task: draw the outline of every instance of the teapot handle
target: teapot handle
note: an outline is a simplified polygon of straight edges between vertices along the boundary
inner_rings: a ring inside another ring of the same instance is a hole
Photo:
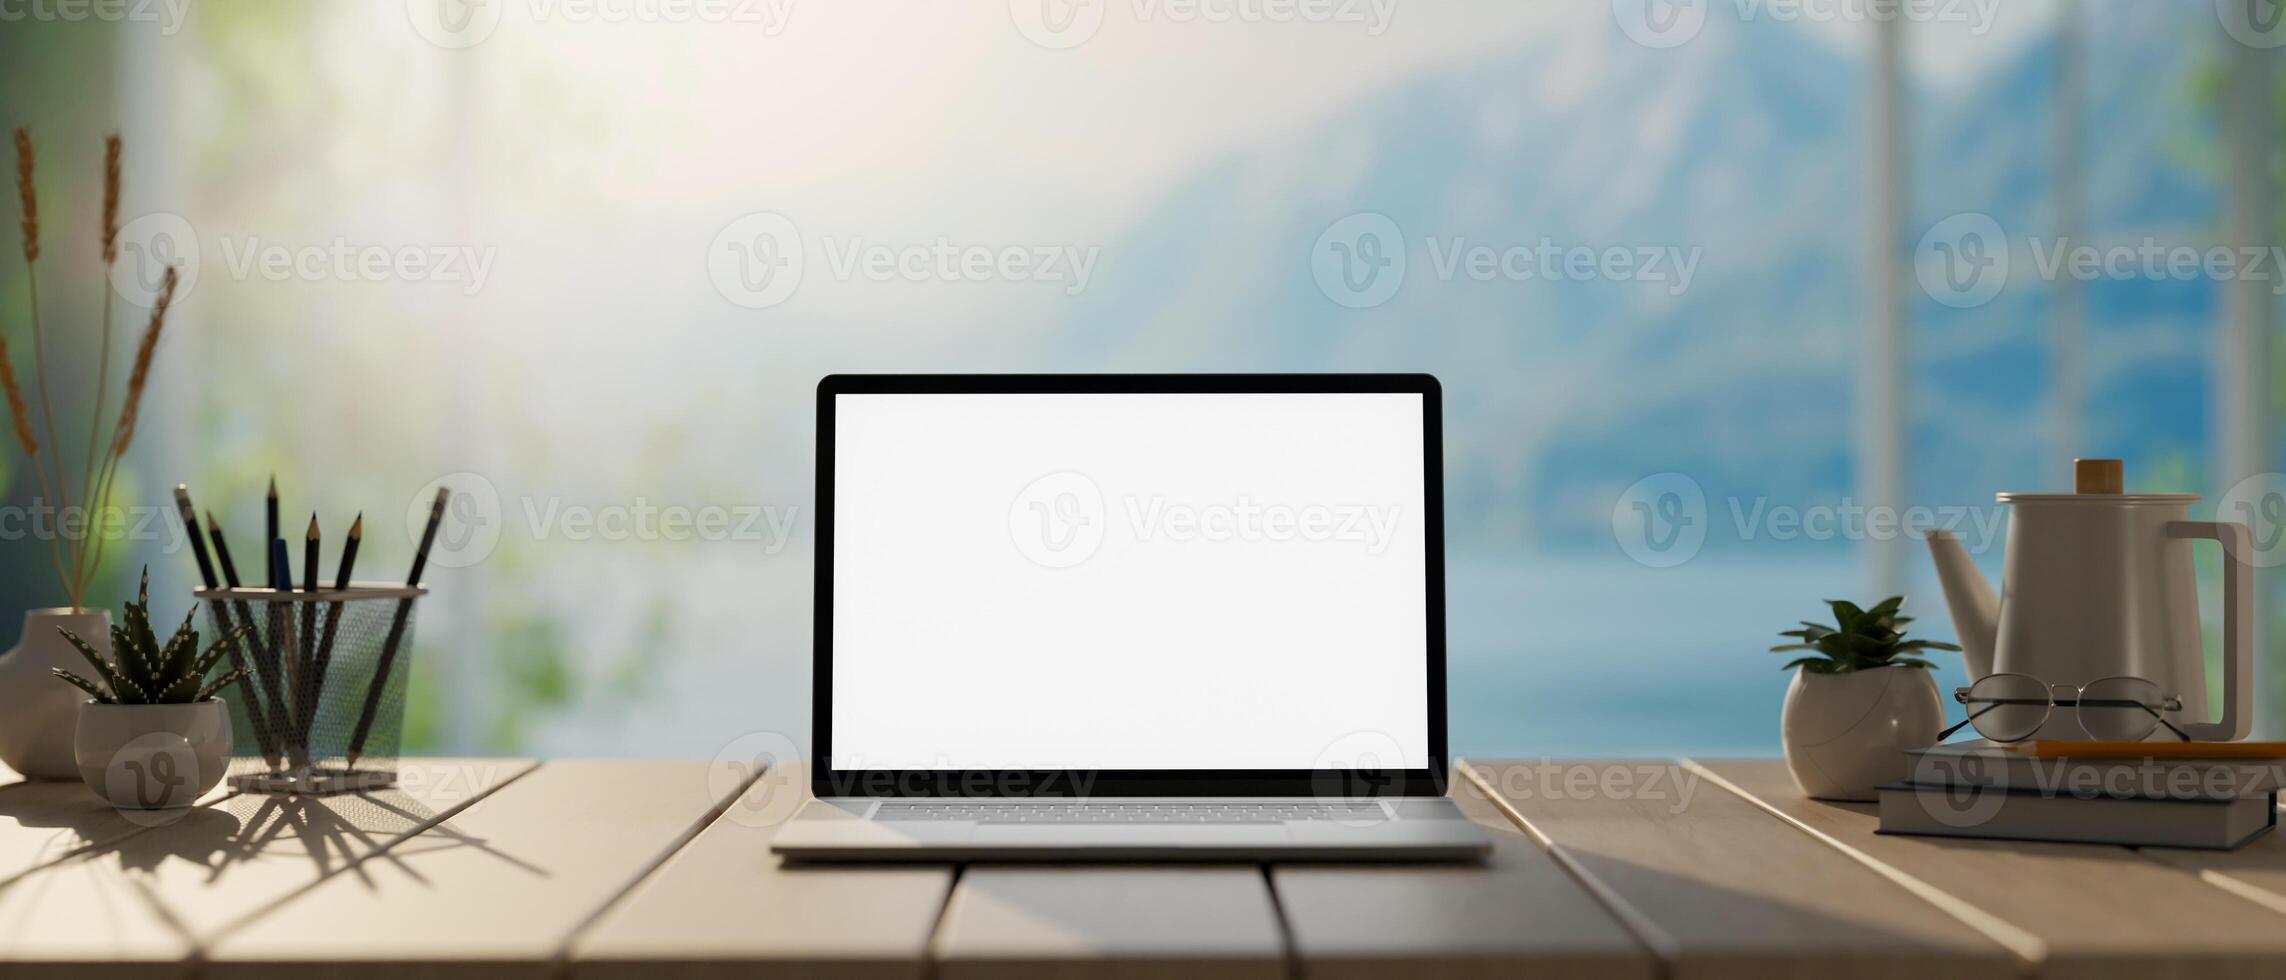
[[[2170,537],[2216,540],[2223,548],[2223,576],[2224,628],[2222,656],[2225,671],[2221,718],[2215,722],[2197,721],[2179,726],[2192,738],[2203,741],[2233,741],[2248,737],[2252,726],[2252,651],[2254,647],[2250,615],[2253,601],[2252,577],[2247,567],[2252,542],[2246,525],[2227,522],[2173,521],[2166,526]]]

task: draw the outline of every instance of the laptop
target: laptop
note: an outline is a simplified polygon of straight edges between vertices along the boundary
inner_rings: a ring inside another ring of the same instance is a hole
[[[1448,799],[1439,383],[1428,375],[831,376],[818,385],[812,797],[771,844],[788,859],[854,861],[1472,859],[1489,850],[1489,839]]]

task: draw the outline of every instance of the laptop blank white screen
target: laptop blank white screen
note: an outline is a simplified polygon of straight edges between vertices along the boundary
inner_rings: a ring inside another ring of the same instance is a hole
[[[940,770],[1425,768],[1430,762],[1422,395],[1371,393],[841,394],[835,399],[830,750],[833,769]]]

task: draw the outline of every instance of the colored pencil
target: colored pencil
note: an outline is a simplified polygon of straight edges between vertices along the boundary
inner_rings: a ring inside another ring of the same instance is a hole
[[[348,766],[353,768],[356,760],[361,755],[402,639],[414,597],[407,596],[400,599],[384,642],[377,668],[371,680],[346,756]],[[431,548],[439,529],[449,495],[448,487],[439,485],[405,585],[409,588],[417,588]]]

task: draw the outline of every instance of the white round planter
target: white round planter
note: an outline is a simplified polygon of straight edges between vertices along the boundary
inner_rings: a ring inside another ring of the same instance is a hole
[[[1878,786],[1907,778],[1910,762],[1905,752],[1932,746],[1943,727],[1943,705],[1929,670],[1891,667],[1834,674],[1821,674],[1798,669],[1785,697],[1781,728],[1787,764],[1798,786],[1809,797],[1828,800],[1872,801]]]
[[[75,746],[78,771],[86,786],[118,808],[159,809],[188,806],[215,787],[225,776],[232,751],[232,735],[226,705],[220,698],[191,704],[139,705],[84,704],[79,716]]]
[[[27,611],[18,645],[0,655],[0,763],[30,779],[70,780],[80,776],[74,754],[76,721],[87,694],[51,674],[57,666],[90,677],[93,670],[57,631],[58,626],[70,630],[102,655],[110,653],[110,621],[106,611],[55,608]]]

